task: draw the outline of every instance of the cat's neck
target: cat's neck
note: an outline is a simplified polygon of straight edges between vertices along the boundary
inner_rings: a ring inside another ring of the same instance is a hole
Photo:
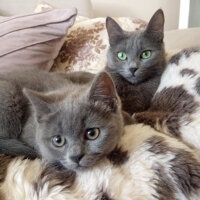
[[[129,113],[130,114],[132,114],[136,112],[141,112],[147,109],[149,106],[152,98],[157,89],[160,82],[161,74],[158,74],[137,84],[133,84],[128,81],[115,71],[106,66],[105,70],[110,74],[115,84],[118,93],[121,99],[122,105],[123,110]]]

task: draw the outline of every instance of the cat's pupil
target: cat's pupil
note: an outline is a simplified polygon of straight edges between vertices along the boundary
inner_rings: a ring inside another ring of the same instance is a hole
[[[88,133],[89,135],[93,137],[95,135],[95,131],[94,130],[90,130]]]
[[[150,57],[151,55],[151,51],[149,50],[145,50],[147,51],[143,51],[140,57],[143,59],[146,59]]]
[[[118,52],[118,58],[123,61],[127,59],[127,56],[125,52]]]
[[[92,140],[96,139],[99,135],[100,131],[98,128],[90,128],[92,129],[88,129],[86,132],[86,139]]]
[[[60,147],[64,146],[65,142],[65,138],[63,136],[59,135],[55,136],[53,138],[53,143],[56,147]]]
[[[61,136],[57,136],[55,140],[56,140],[57,143],[61,143],[62,141],[62,140]]]

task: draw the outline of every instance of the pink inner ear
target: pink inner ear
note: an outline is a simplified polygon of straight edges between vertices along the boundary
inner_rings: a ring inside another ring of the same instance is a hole
[[[43,115],[37,118],[40,118],[38,120],[41,122],[48,122],[50,118],[50,116],[48,115]]]
[[[155,25],[152,31],[158,32],[156,31],[161,31],[161,27],[160,29],[161,26],[159,25]]]
[[[162,10],[160,9],[156,11],[150,20],[146,30],[149,32],[162,32],[164,27],[164,15]]]
[[[116,98],[115,89],[115,87],[110,77],[106,74],[105,74],[101,77],[102,79],[102,84],[101,84],[103,91],[104,95],[108,97],[109,98]]]
[[[91,100],[101,102],[107,105],[112,109],[115,109],[117,105],[117,95],[114,84],[112,81],[112,80],[109,75],[105,72],[101,72],[103,73],[100,73],[94,82],[90,91],[90,97],[89,97]]]

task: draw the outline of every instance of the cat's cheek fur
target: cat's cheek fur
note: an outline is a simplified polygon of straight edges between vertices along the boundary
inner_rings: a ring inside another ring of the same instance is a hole
[[[125,60],[126,61],[121,61],[117,58],[116,57],[115,53],[111,52],[111,50],[108,50],[107,59],[109,64],[109,68],[115,71],[119,74],[125,79],[126,79],[131,82],[131,81],[133,78],[133,77],[129,69],[130,68],[127,61]]]

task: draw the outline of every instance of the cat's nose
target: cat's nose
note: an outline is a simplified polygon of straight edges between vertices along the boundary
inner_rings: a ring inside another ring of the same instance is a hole
[[[76,163],[79,163],[82,158],[83,158],[84,154],[79,154],[81,155],[71,156],[70,159]]]
[[[133,76],[137,70],[137,68],[129,68],[129,69],[132,74]]]

